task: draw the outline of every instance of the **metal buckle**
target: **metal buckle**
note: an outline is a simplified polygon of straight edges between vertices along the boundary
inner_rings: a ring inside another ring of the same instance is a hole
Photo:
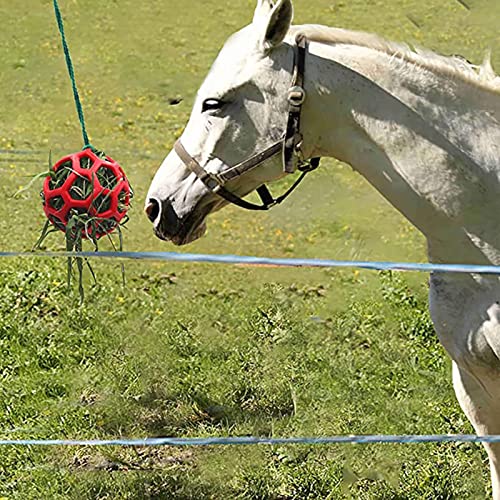
[[[214,192],[220,188],[221,186],[222,188],[221,184],[214,174],[208,174],[208,175],[204,182],[206,186],[207,187],[212,191]]]
[[[299,107],[305,102],[306,98],[306,93],[304,89],[302,87],[298,86],[294,86],[289,89],[288,94],[288,101],[292,106]]]

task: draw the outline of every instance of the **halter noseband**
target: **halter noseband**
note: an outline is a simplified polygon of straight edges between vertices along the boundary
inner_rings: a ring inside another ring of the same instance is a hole
[[[301,157],[302,135],[300,131],[301,111],[306,98],[306,93],[304,89],[304,78],[307,41],[303,35],[299,34],[296,38],[294,48],[295,53],[292,85],[288,92],[289,111],[286,131],[283,139],[261,152],[218,174],[207,172],[194,157],[187,152],[180,140],[175,143],[174,150],[186,167],[194,173],[205,185],[209,190],[237,206],[250,210],[268,210],[286,199],[298,186],[309,172],[314,170],[319,166],[320,158],[314,158],[305,162]],[[282,195],[276,198],[272,196],[266,185],[260,186],[257,191],[262,201],[262,205],[250,203],[227,190],[224,185],[230,181],[257,167],[282,152],[283,169],[285,173],[294,173],[296,156],[298,156],[298,169],[302,173],[292,186]]]

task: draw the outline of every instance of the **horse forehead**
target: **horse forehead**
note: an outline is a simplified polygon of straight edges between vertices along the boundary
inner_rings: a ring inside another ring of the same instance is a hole
[[[258,47],[259,47],[255,31],[251,25],[235,33],[227,40],[214,62],[206,78],[201,90],[204,90],[223,87],[225,83],[234,85],[233,79],[236,78],[240,79],[245,77],[259,53]]]

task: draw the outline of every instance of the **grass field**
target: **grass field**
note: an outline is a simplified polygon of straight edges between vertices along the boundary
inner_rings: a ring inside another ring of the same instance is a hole
[[[99,284],[87,283],[87,301],[80,307],[77,289],[67,292],[64,262],[29,259],[0,261],[0,438],[87,438],[244,435],[273,436],[385,433],[472,433],[455,400],[450,382],[450,363],[435,338],[426,307],[427,276],[352,271],[259,269],[159,263],[127,263],[127,286],[122,287],[119,264],[95,263]],[[490,488],[485,454],[480,447],[471,445],[268,447],[184,449],[0,448],[0,498],[43,499],[195,499],[205,498],[304,499],[484,499]],[[124,241],[128,250],[173,250],[155,238],[141,208],[151,178],[185,124],[196,91],[225,37],[251,19],[254,1],[215,0],[195,1],[68,0],[61,2],[93,143],[121,162],[135,187],[136,197]],[[55,157],[81,148],[81,138],[49,0],[0,3],[0,150],[29,150],[30,154],[0,153],[0,250],[29,250],[37,238],[44,219],[36,187],[16,200],[11,196],[35,174],[46,168],[49,149]],[[305,183],[299,196],[267,215],[254,215],[231,207],[211,218],[208,235],[185,250],[197,252],[377,260],[425,260],[424,239],[359,177],[335,161],[329,161]],[[457,0],[296,0],[296,23],[315,22],[377,32],[393,39],[414,42],[445,53],[459,53],[478,63],[489,47],[499,68],[500,44],[496,20],[500,13],[496,0],[468,0],[470,12]],[[46,243],[49,249],[62,249],[64,239],[57,234]],[[184,101],[173,107],[169,102],[180,97]]]

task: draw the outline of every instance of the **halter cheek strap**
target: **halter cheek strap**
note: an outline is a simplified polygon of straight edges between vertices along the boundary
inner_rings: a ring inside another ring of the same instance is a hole
[[[188,153],[180,140],[175,143],[174,150],[186,167],[194,173],[205,185],[209,190],[225,199],[225,200],[242,208],[261,211],[269,209],[285,200],[298,186],[309,172],[319,167],[320,158],[314,158],[308,161],[303,161],[301,157],[302,135],[300,131],[301,114],[302,106],[306,98],[306,94],[303,87],[307,41],[304,36],[298,35],[296,39],[292,85],[288,93],[289,110],[286,130],[283,139],[261,152],[218,174],[211,173],[204,169],[195,158]],[[228,182],[254,169],[281,152],[282,154],[283,169],[285,173],[293,173],[298,168],[302,173],[290,188],[280,197],[274,198],[267,187],[263,185],[256,189],[262,201],[262,205],[250,203],[227,190],[224,186]]]
[[[295,52],[295,61],[292,84],[288,92],[289,111],[283,149],[283,164],[285,173],[294,173],[296,156],[300,151],[303,139],[301,132],[301,116],[302,106],[306,99],[306,93],[304,89],[305,60],[306,56],[307,41],[305,36],[299,34],[296,39]]]
[[[188,169],[192,171],[205,185],[209,190],[225,199],[225,200],[242,208],[249,210],[267,210],[276,204],[274,199],[265,185],[261,186],[257,190],[262,200],[263,205],[257,205],[249,202],[228,191],[224,186],[225,182],[224,178],[232,169],[222,174],[215,174],[207,172],[186,150],[180,141],[176,141],[174,148],[176,153]],[[267,157],[269,158],[277,154],[281,148],[282,144],[278,143],[272,147],[280,146],[272,155]],[[232,179],[239,175],[232,175]]]

